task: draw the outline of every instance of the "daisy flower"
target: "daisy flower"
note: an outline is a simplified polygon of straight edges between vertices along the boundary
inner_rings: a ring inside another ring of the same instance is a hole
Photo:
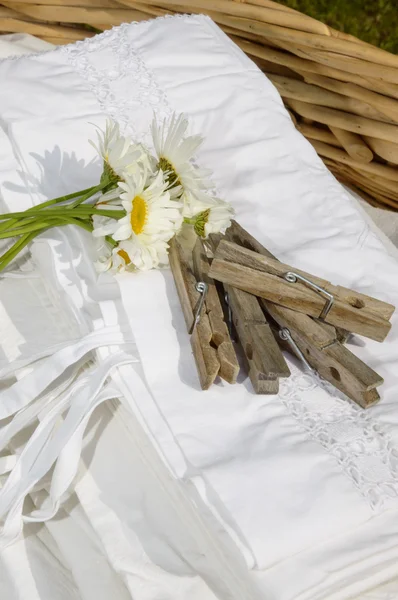
[[[120,182],[119,187],[123,190],[120,195],[123,207],[126,212],[126,216],[119,220],[111,236],[117,241],[128,239],[132,236],[154,237],[168,241],[182,225],[181,203],[171,199],[162,171],[159,171],[155,177],[150,182],[144,172],[140,172],[126,178],[126,182]]]
[[[149,240],[137,239],[137,237],[133,237],[128,240],[119,243],[118,250],[114,249],[113,253],[117,252],[125,262],[125,269],[130,270],[139,270],[144,271],[164,266],[168,264],[168,256],[169,244],[163,239],[153,239]]]
[[[120,133],[119,125],[108,118],[104,131],[98,128],[97,133],[97,144],[90,140],[90,144],[94,147],[103,160],[104,166],[101,182],[108,180],[110,185],[115,187],[118,181],[124,180],[126,174],[131,174],[142,168],[151,169],[151,158],[148,153],[141,144],[134,144],[130,139],[123,136]]]
[[[114,230],[116,220],[108,217],[93,215],[92,219],[94,227],[93,231],[93,235],[95,239],[95,248],[98,259],[95,262],[95,267],[98,273],[109,271],[114,274],[128,270],[134,270],[134,266],[129,255],[130,247],[128,241],[122,241],[118,243],[113,242],[113,247],[109,239],[108,233]]]
[[[204,139],[198,135],[184,137],[189,123],[182,115],[177,117],[174,113],[169,123],[164,121],[160,126],[155,117],[152,123],[152,137],[158,161],[158,166],[165,174],[171,196],[181,198],[185,204],[189,202],[189,196],[194,195],[209,187],[206,179],[211,171],[197,168],[190,160]]]
[[[128,253],[124,246],[126,243],[122,242],[112,249],[103,237],[101,243],[97,248],[98,254],[98,258],[94,265],[98,273],[109,271],[114,274],[128,270],[132,270],[133,265]]]
[[[117,221],[110,219],[97,227],[94,235],[111,235],[115,241],[125,241],[124,248],[128,254],[132,264],[138,269],[145,270],[167,263],[167,242],[172,238],[182,225],[181,203],[171,199],[162,171],[149,180],[144,170],[126,177],[126,182],[119,182],[120,194],[122,205],[126,212],[126,216]]]
[[[185,221],[192,224],[196,233],[199,237],[206,238],[212,233],[224,233],[226,229],[230,226],[234,213],[232,207],[227,203],[217,199],[214,204],[205,208],[190,219],[185,219]]]
[[[144,271],[163,266],[168,264],[168,251],[169,247],[168,243],[163,240],[154,240],[149,244],[139,244],[133,239],[122,241],[115,247],[111,248],[104,238],[100,238],[102,243],[97,248],[98,254],[98,258],[95,264],[96,272],[102,272],[109,271],[114,274],[119,272],[128,271],[140,270]]]

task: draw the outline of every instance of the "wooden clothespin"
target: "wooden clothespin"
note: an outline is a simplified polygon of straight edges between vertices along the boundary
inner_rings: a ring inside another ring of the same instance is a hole
[[[219,373],[220,377],[230,383],[235,383],[239,372],[239,365],[227,325],[224,319],[224,313],[215,283],[213,279],[209,277],[210,263],[203,244],[200,238],[198,238],[193,251],[193,264],[195,276],[197,281],[204,282],[207,286],[207,293],[204,302],[204,313],[207,315],[212,333],[211,343],[216,349],[218,359],[220,363],[220,368]]]
[[[219,375],[230,383],[235,383],[239,370],[239,366],[229,336],[226,324],[222,327],[220,314],[216,305],[215,293],[217,293],[214,284],[207,275],[205,266],[202,262],[202,257],[198,257],[198,250],[196,254],[196,265],[203,275],[203,279],[197,280],[184,254],[184,250],[175,238],[170,243],[169,259],[171,268],[188,330],[191,335],[190,339],[202,389],[207,390]],[[222,309],[220,304],[221,315]]]
[[[383,383],[383,378],[352,353],[337,339],[335,327],[325,326],[308,317],[304,328],[301,314],[295,311],[267,301],[263,301],[266,310],[280,327],[279,333],[282,340],[286,341],[290,348],[306,365],[310,369],[315,370],[318,374],[331,383],[362,407],[366,408],[377,402],[380,398],[376,388]]]
[[[376,388],[383,383],[383,379],[350,351],[342,345],[349,334],[346,330],[335,327],[306,315],[262,299],[261,303],[266,313],[270,315],[278,325],[280,341],[286,341],[286,347],[302,360],[308,368],[316,371],[326,380],[332,384],[361,406],[365,408],[377,402],[380,397]],[[226,233],[226,238],[246,248],[268,257],[276,258],[243,228],[235,221],[233,221]],[[390,309],[384,314],[389,315]]]
[[[277,258],[235,220],[232,220],[230,225],[225,234],[225,239],[272,259],[277,260]],[[351,333],[339,327],[335,327],[336,335],[336,339],[342,343],[346,342],[350,334]],[[309,316],[302,314],[301,321],[302,329],[308,328],[310,325],[308,322]],[[215,250],[223,236],[219,235],[213,238],[213,249]],[[318,322],[320,326],[324,328],[329,332],[331,326],[319,320]]]
[[[394,306],[340,286],[335,286],[327,281],[284,264],[275,259],[265,256],[223,239],[217,248],[210,272],[211,277],[226,284],[231,285],[275,303],[322,320],[333,325],[378,341],[383,341],[391,328],[389,319],[394,311]]]
[[[279,390],[279,377],[290,377],[290,371],[257,299],[252,295],[232,286],[225,286],[229,304],[232,313],[233,323],[236,329],[247,363],[249,377],[254,389],[257,394],[276,394]]]
[[[290,371],[257,298],[251,294],[234,287],[225,284],[224,288],[227,295],[229,307],[231,311],[232,318],[244,355],[249,377],[254,389],[257,394],[276,394],[279,390],[279,377],[290,377]],[[214,252],[223,236],[219,235],[211,235],[209,241]]]

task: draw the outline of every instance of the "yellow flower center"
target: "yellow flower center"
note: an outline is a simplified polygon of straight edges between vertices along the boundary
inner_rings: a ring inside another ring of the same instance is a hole
[[[158,164],[158,168],[164,172],[166,181],[171,188],[181,185],[177,174],[172,164],[164,157],[160,157]]]
[[[132,209],[130,217],[131,225],[133,232],[137,235],[143,231],[147,218],[148,209],[147,211],[147,205],[144,199],[137,195],[132,202]]]
[[[109,186],[108,190],[117,186],[117,182],[122,180],[115,172],[110,165],[108,161],[108,155],[104,158],[103,167],[103,171],[100,182],[103,183],[107,182]]]
[[[122,249],[121,249],[117,252],[120,257],[125,261],[126,265],[128,265],[131,263],[131,259],[130,258],[126,251]]]
[[[205,230],[205,226],[208,221],[210,213],[210,209],[207,209],[196,216],[194,224],[194,229],[197,235],[204,238],[206,237]]]

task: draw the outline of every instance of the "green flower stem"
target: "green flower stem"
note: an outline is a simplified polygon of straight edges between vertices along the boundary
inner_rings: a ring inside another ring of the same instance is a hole
[[[109,183],[107,180],[95,186],[63,196],[44,202],[24,211],[24,217],[15,218],[11,223],[11,219],[0,223],[0,232],[7,230],[11,227],[14,227],[20,219],[26,222],[28,218],[26,214],[32,213],[38,210],[42,210],[56,204],[77,198],[75,202],[63,208],[72,209],[84,202],[97,193],[106,187]],[[18,225],[23,225],[20,221]]]
[[[80,196],[89,194],[88,198],[89,197],[98,191],[97,188],[101,189],[105,186],[100,186],[96,185],[86,189],[63,196],[50,200],[44,202],[36,206],[31,209],[27,209],[26,213],[33,209],[40,208],[45,208],[49,206],[77,198],[82,197]]]
[[[41,233],[55,226],[61,226],[70,224],[79,226],[92,233],[93,227],[89,221],[83,221],[70,217],[68,218],[55,220],[50,223],[44,223],[43,221],[35,231],[31,231],[22,235],[4,255],[0,257],[0,271],[4,269],[22,250],[27,245],[37,236]]]
[[[81,204],[94,195],[102,190],[109,185],[109,181],[105,181],[94,187],[94,188],[85,191],[82,196],[68,206],[68,209],[74,209]]]
[[[69,218],[66,222],[62,224],[66,225],[67,224],[76,225],[90,232],[94,231],[93,230],[93,226],[91,220],[83,220],[79,219]],[[118,242],[114,240],[111,236],[105,236],[106,241],[113,247],[117,247],[118,246]]]
[[[30,226],[30,230],[22,234],[22,231],[19,231],[20,237],[3,256],[0,257],[0,271],[4,269],[19,253],[23,248],[27,245],[37,236],[41,233],[51,228],[67,225],[75,225],[80,227],[89,232],[93,232],[93,225],[89,215],[82,219],[71,215],[70,211],[68,216],[63,217],[59,217],[45,221],[36,222],[36,224]],[[116,247],[119,243],[109,236],[106,236],[106,240],[112,247]],[[11,237],[2,233],[0,238]],[[73,211],[74,216],[75,211]]]
[[[7,219],[1,222],[0,225],[0,232],[7,231],[8,229],[13,227],[17,225],[19,226],[23,226],[27,224],[32,221],[33,217],[27,217],[29,218],[21,219]]]
[[[65,225],[69,224],[72,225],[76,225],[86,230],[87,231],[92,232],[93,230],[93,226],[91,220],[86,220],[70,218],[65,222],[60,225]],[[113,247],[117,247],[118,246],[118,242],[114,240],[111,236],[105,236],[105,240]]]
[[[105,236],[105,240],[114,248],[118,246],[119,244],[118,242],[114,240],[111,236]]]
[[[16,237],[30,233],[34,231],[40,230],[46,227],[50,227],[55,226],[59,224],[59,220],[55,220],[52,223],[50,219],[46,222],[40,221],[28,226],[18,228],[10,230],[6,230],[5,232],[0,233],[0,239],[6,239],[12,237]]]
[[[89,206],[79,206],[73,209],[73,217],[87,217],[93,215],[105,216],[110,218],[119,219],[125,216],[126,214],[125,210],[102,209],[98,209],[91,205]],[[39,209],[29,209],[29,215],[45,218],[58,217],[71,217],[71,210],[62,206],[61,208]],[[17,212],[13,213],[9,213],[0,215],[0,220],[26,218],[26,212]]]
[[[0,239],[5,239],[10,237],[14,237],[42,229],[43,229],[70,224],[79,224],[84,223],[83,227],[87,228],[88,231],[92,231],[93,227],[92,226],[90,217],[84,221],[70,217],[58,217],[56,218],[43,220],[35,219],[25,226],[9,230],[2,233],[0,231]]]
[[[84,220],[71,218],[67,220],[66,220],[58,225],[76,225],[82,228],[91,233],[93,230],[93,226],[91,222],[91,220]]]
[[[4,269],[18,254],[22,249],[30,243],[42,230],[39,231],[30,233],[31,234],[26,234],[19,239],[0,259],[0,271]]]
[[[76,192],[50,200],[44,202],[31,208],[24,211],[24,215],[26,218],[26,214],[32,212],[32,210],[43,209],[48,207],[52,205],[67,201],[87,194],[94,195],[95,191],[98,186],[94,186],[78,192]],[[0,232],[6,229],[10,226],[14,226],[15,223],[9,223],[5,222],[0,224]],[[17,219],[13,220],[17,222]]]

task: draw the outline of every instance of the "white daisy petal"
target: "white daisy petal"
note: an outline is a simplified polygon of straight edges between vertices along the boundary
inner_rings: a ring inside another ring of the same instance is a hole
[[[93,215],[92,220],[93,218],[93,231],[92,233],[94,238],[102,238],[108,235],[110,235],[114,232],[118,225],[118,220],[110,218],[99,215]]]
[[[127,223],[119,227],[117,230],[112,232],[112,237],[117,241],[121,241],[129,239],[131,235],[131,229]]]
[[[101,198],[101,202],[107,203],[110,202],[114,201],[120,205],[120,190],[116,187],[109,190],[102,194]]]
[[[91,145],[95,148],[101,157],[104,163],[104,172],[103,176],[109,178],[114,182],[125,178],[125,174],[132,174],[142,169],[152,171],[153,158],[149,154],[142,144],[135,144],[128,138],[121,135],[118,124],[109,119],[106,121],[105,131],[97,128],[97,144],[90,140]]]
[[[198,135],[194,135],[182,140],[179,146],[176,154],[179,160],[183,160],[187,156],[193,157],[193,156],[202,143],[204,139]]]
[[[131,204],[131,200],[125,200],[123,199],[121,203],[123,208],[127,211],[126,212],[130,209]]]
[[[206,182],[208,172],[197,168],[191,161],[194,154],[203,140],[199,135],[184,137],[188,127],[188,122],[181,114],[177,117],[174,113],[169,123],[165,121],[159,126],[155,117],[152,124],[152,132],[153,142],[157,155],[159,167],[164,170],[167,179],[169,184],[169,190],[173,198],[178,198],[182,197],[186,194],[195,194],[210,187],[210,183]]]

